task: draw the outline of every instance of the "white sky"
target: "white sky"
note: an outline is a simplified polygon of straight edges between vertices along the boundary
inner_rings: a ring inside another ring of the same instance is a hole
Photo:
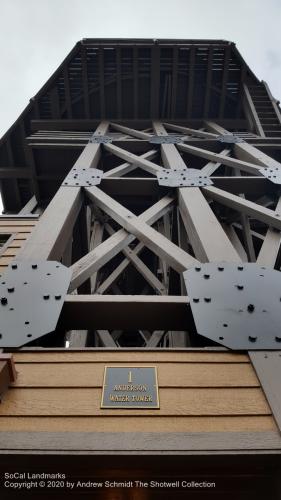
[[[59,65],[78,40],[89,37],[130,38],[203,38],[224,39],[236,42],[238,49],[258,78],[267,81],[274,96],[281,100],[281,0],[108,0],[0,0],[0,48],[2,73],[0,80],[0,137],[7,130],[27,104]]]

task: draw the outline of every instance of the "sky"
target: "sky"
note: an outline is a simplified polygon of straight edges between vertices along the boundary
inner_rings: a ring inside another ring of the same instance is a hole
[[[43,0],[0,0],[0,52],[1,66],[0,91],[0,137],[5,133],[28,103],[30,98],[34,96],[59,65],[78,40],[89,37],[96,38],[104,37],[115,38],[200,38],[223,39],[233,41],[244,58],[257,77],[266,81],[275,97],[281,100],[281,0],[207,0]]]

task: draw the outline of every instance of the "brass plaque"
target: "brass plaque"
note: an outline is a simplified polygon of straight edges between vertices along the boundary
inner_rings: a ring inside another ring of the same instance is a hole
[[[126,409],[159,409],[159,400],[158,389],[157,370],[155,366],[134,366],[130,367],[118,366],[107,366],[105,369],[101,404],[101,408],[108,408],[115,409],[119,408]]]

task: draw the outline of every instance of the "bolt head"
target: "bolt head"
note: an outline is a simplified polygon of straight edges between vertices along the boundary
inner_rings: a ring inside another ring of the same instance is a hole
[[[7,305],[8,301],[6,297],[1,297],[1,304],[3,305]]]

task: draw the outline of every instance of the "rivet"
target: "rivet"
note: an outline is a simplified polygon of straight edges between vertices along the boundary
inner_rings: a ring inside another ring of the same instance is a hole
[[[218,269],[219,271],[223,271],[224,269],[224,267],[219,266]]]
[[[277,336],[275,338],[276,342],[281,342],[281,337]]]
[[[244,286],[242,285],[237,285],[238,290],[243,290],[244,288]]]
[[[199,298],[193,298],[193,302],[198,303],[199,302]]]
[[[8,292],[10,293],[14,292],[14,287],[11,287],[7,288]]]
[[[32,269],[37,269],[38,265],[37,267],[37,264],[32,264]]]
[[[250,342],[256,342],[257,338],[257,336],[249,336],[248,338]]]
[[[206,302],[211,302],[211,298],[209,297],[205,297],[204,300]]]
[[[228,324],[224,323],[226,324],[223,324],[223,327],[228,327]]]
[[[46,294],[47,295],[43,295],[44,300],[48,300],[50,297],[50,296]]]
[[[243,270],[244,269],[243,266],[238,266],[238,270]]]
[[[56,300],[60,300],[61,299],[61,295],[55,295],[55,298]]]
[[[8,301],[6,297],[2,297],[1,300],[1,304],[3,305],[7,305]]]
[[[249,304],[247,308],[248,312],[252,312],[251,313],[255,310],[255,306],[253,304]]]
[[[204,278],[207,279],[211,278],[210,277],[210,275],[208,274],[204,274]]]
[[[197,272],[201,271],[201,267],[197,267],[199,266],[195,267],[195,269]],[[280,300],[281,300],[281,299],[280,298]]]

